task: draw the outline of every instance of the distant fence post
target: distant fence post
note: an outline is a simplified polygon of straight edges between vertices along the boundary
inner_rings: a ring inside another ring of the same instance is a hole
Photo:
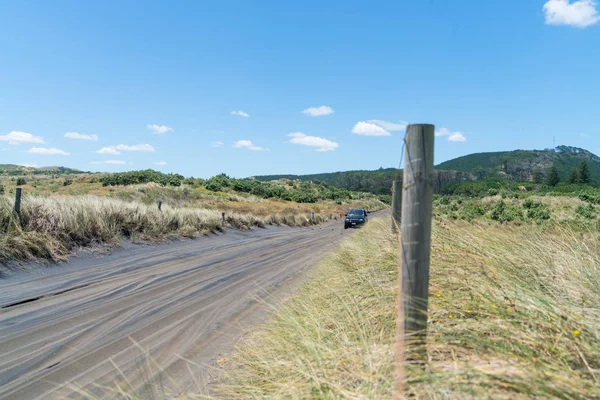
[[[161,211],[162,203],[162,201],[159,201],[158,204],[158,210]]]
[[[434,148],[434,126],[426,123],[407,126],[405,139],[404,168],[402,191],[402,201],[400,247],[399,292],[396,340],[396,356],[395,399],[405,399],[404,384],[405,379],[404,364],[406,358],[423,364],[426,360],[427,352],[425,347],[426,339],[431,236],[432,204],[434,176],[433,158]]]
[[[313,212],[311,212],[311,218],[314,225],[315,222],[315,213]]]
[[[401,222],[401,217],[402,195],[402,183],[400,179],[394,179],[392,183],[392,205],[391,209],[392,213],[392,232],[395,233],[397,232]]]
[[[16,188],[15,200],[14,209],[15,212],[19,218],[20,221],[21,215],[21,204],[22,192],[22,188],[18,187],[19,188]]]
[[[221,215],[222,217],[222,226],[225,226],[225,212],[220,213],[223,215]]]

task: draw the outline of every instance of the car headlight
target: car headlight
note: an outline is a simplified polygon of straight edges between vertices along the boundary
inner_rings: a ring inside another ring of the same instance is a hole
[[[349,222],[349,219],[345,219],[346,222]]]
[[[359,219],[360,222],[364,222],[364,219]]]

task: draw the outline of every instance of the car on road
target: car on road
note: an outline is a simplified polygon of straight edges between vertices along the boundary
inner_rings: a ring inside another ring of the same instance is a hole
[[[344,224],[344,228],[347,229],[353,227],[357,227],[367,222],[368,218],[368,212],[364,209],[350,209],[346,214]]]

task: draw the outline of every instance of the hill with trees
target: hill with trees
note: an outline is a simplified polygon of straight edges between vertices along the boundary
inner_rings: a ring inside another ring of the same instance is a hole
[[[0,175],[11,175],[34,174],[46,174],[50,173],[55,174],[76,174],[84,172],[79,170],[62,166],[55,166],[39,167],[39,168],[28,166],[12,164],[0,164]]]
[[[499,179],[522,182],[545,183],[549,180],[555,184],[556,176],[549,176],[554,165],[559,182],[600,184],[600,157],[584,149],[567,146],[559,146],[555,149],[537,150],[520,150],[497,152],[476,153],[460,157],[436,165],[436,178],[435,189],[437,193],[449,184],[461,184],[478,180]],[[257,180],[266,181],[283,179],[311,181],[355,191],[366,191],[377,194],[389,194],[393,179],[402,172],[395,168],[381,168],[377,170],[361,170],[301,175],[275,175],[255,176]]]
[[[553,165],[557,168],[559,180],[565,182],[579,179],[573,174],[581,168],[584,161],[587,165],[587,175],[592,183],[600,186],[600,157],[584,149],[568,146],[559,146],[554,149],[538,150],[518,150],[502,152],[475,153],[441,163],[435,168],[447,170],[452,170],[471,173],[479,179],[484,179],[490,177],[504,177],[520,181],[528,181],[539,183],[546,179]]]

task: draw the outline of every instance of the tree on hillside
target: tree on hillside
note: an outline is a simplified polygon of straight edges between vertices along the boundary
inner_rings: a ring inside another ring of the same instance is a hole
[[[549,172],[547,176],[546,183],[550,186],[556,186],[560,181],[559,175],[558,174],[558,170],[556,166],[557,165],[552,165]]]
[[[533,182],[534,184],[538,184],[542,183],[543,177],[542,171],[538,168],[536,168],[533,172]]]
[[[591,175],[589,167],[586,160],[585,162],[585,160],[581,162],[579,169],[579,183],[586,184],[592,183],[591,182]]]
[[[580,177],[578,168],[574,168],[571,173],[569,180],[569,183],[574,184],[579,183]]]

